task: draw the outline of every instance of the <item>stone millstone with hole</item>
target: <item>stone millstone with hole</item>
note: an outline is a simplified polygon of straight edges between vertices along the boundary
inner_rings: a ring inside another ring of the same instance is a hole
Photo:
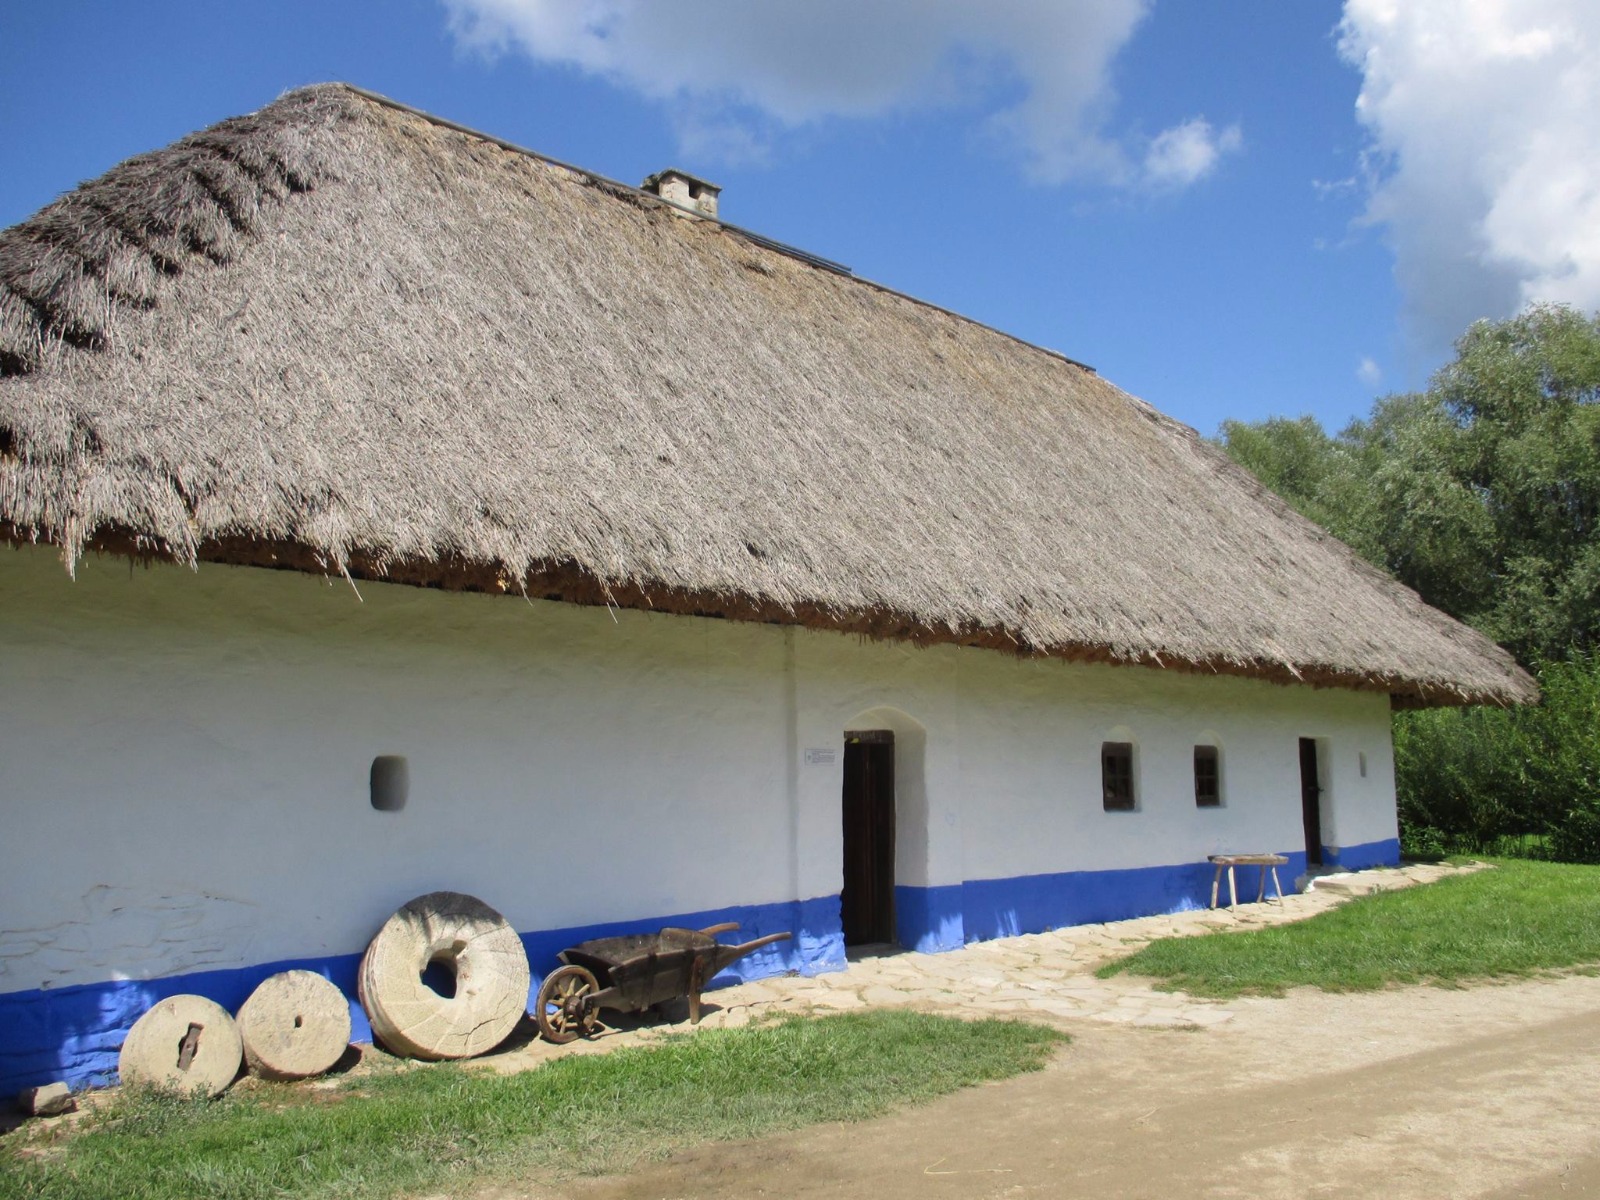
[[[197,995],[177,995],[158,1002],[132,1026],[121,1049],[118,1067],[122,1083],[146,1083],[187,1092],[216,1096],[226,1090],[237,1077],[242,1059],[242,1042],[234,1019],[215,1002]]]
[[[325,1073],[336,1064],[350,1044],[351,1020],[348,1003],[340,989],[323,977],[306,970],[293,970],[273,975],[259,985],[238,1012],[236,1020],[242,1040],[245,1058],[251,1069],[265,1078],[283,1080],[301,1079]]]
[[[526,954],[519,936],[498,912],[472,896],[440,891],[414,899],[397,911],[383,926],[364,955],[358,978],[359,996],[376,1038],[393,1053],[425,1060],[469,1058],[495,1049],[526,1014],[531,976]],[[454,995],[445,996],[423,979],[431,967],[435,976],[454,980]]]

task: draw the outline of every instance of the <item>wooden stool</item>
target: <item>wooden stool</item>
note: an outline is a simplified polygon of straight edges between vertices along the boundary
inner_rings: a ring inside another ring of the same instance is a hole
[[[1254,865],[1260,867],[1260,886],[1258,892],[1257,903],[1265,899],[1265,885],[1267,874],[1270,870],[1276,896],[1280,904],[1283,900],[1277,867],[1288,863],[1287,857],[1275,854],[1230,854],[1207,856],[1214,867],[1210,907],[1214,910],[1218,905],[1218,894],[1221,877],[1225,868],[1228,877],[1230,896],[1229,910],[1234,909],[1237,899],[1235,873],[1235,866]]]

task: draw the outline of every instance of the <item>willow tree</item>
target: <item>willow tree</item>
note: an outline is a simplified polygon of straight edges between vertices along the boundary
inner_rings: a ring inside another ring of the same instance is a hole
[[[1530,664],[1600,647],[1600,321],[1561,306],[1538,306],[1509,321],[1476,323],[1457,344],[1455,358],[1436,373],[1425,391],[1382,398],[1368,417],[1329,437],[1312,417],[1223,424],[1227,451],[1305,513],[1420,593],[1427,601],[1478,627]]]

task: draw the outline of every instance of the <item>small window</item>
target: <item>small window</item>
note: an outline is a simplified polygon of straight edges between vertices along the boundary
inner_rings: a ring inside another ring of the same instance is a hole
[[[1133,775],[1133,744],[1126,742],[1104,742],[1102,748],[1103,807],[1107,811],[1131,811],[1135,809],[1135,801]]]
[[[1219,758],[1217,747],[1209,745],[1195,745],[1193,752],[1195,802],[1198,807],[1217,807],[1221,805]]]

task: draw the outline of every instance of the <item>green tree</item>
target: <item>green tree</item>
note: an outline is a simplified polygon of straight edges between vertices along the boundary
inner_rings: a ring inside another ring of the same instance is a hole
[[[1377,565],[1384,565],[1383,550],[1375,535],[1378,527],[1377,499],[1370,485],[1371,467],[1364,461],[1362,448],[1343,437],[1330,438],[1315,418],[1308,415],[1293,419],[1276,417],[1255,423],[1224,421],[1220,435],[1227,452],[1303,515],[1326,528]]]
[[[1491,582],[1482,587],[1466,618],[1528,660],[1593,649],[1600,631],[1600,346],[1600,315],[1592,320],[1564,307],[1542,306],[1508,322],[1475,324],[1458,345],[1456,360],[1438,372],[1429,391],[1456,424],[1452,465],[1455,478],[1476,494],[1492,534],[1482,550]]]
[[[1484,851],[1506,834],[1547,833],[1555,857],[1600,862],[1600,319],[1548,304],[1508,321],[1476,323],[1457,344],[1455,359],[1436,373],[1426,391],[1380,398],[1370,414],[1330,438],[1312,417],[1224,423],[1220,438],[1229,453],[1297,508],[1446,611],[1480,629],[1538,672],[1545,699],[1538,707],[1519,710],[1449,709],[1396,714],[1397,788],[1403,835],[1413,849],[1431,843]]]
[[[1530,664],[1600,647],[1600,322],[1565,307],[1545,305],[1503,322],[1479,322],[1457,343],[1455,359],[1436,373],[1425,392],[1385,397],[1368,416],[1330,438],[1312,417],[1223,424],[1221,441],[1228,452],[1308,517],[1319,522],[1437,606],[1479,628]]]
[[[1435,709],[1397,714],[1394,726],[1397,790],[1401,822],[1410,851],[1429,840],[1426,831],[1436,831],[1451,848],[1479,852],[1493,849],[1496,838],[1530,832],[1548,833],[1553,856],[1569,861],[1600,862],[1600,655],[1574,654],[1571,659],[1543,664],[1537,672],[1544,701],[1528,708]]]

